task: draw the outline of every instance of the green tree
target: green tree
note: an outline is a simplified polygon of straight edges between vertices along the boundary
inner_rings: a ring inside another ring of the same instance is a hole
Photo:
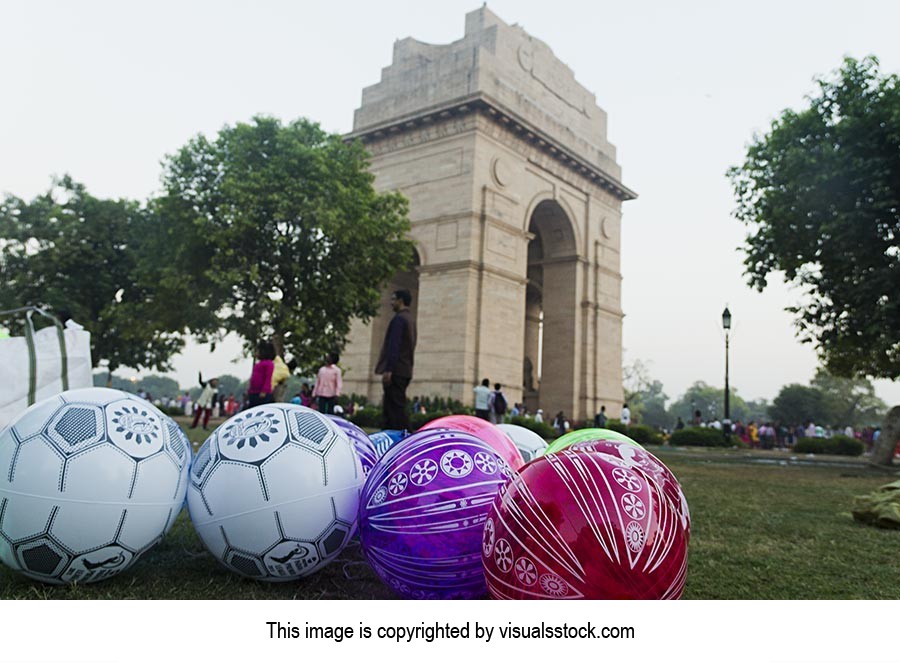
[[[798,112],[787,110],[774,122],[768,135],[754,137],[744,164],[729,171],[738,202],[736,217],[752,228],[745,247],[746,273],[752,286],[764,290],[768,274],[781,270],[786,280],[798,286],[806,296],[792,309],[801,341],[814,343],[823,363],[832,374],[848,377],[879,377],[897,380],[900,370],[900,208],[900,77],[880,74],[876,57],[858,61],[848,57],[832,78],[818,80],[818,94],[810,99],[810,108]],[[883,433],[873,455],[873,461],[890,465],[897,438]],[[886,420],[885,428],[900,430]]]
[[[129,393],[137,393],[138,387],[136,378],[133,380],[124,378],[114,375],[110,376],[108,372],[105,371],[101,372],[95,372],[93,375],[93,385],[96,387],[107,387],[122,391]]]
[[[256,117],[250,123],[224,127],[213,140],[199,135],[165,161],[163,179],[167,195],[156,203],[170,232],[182,238],[184,246],[174,246],[167,283],[176,288],[189,284],[196,307],[216,314],[216,322],[194,320],[192,331],[234,331],[250,351],[261,338],[277,337],[302,368],[313,370],[327,351],[343,348],[352,318],[370,319],[377,311],[380,289],[395,271],[405,269],[411,262],[414,246],[405,236],[409,229],[406,200],[398,193],[376,194],[373,175],[368,171],[368,155],[359,143],[347,143],[338,135],[327,134],[318,125],[302,119],[283,125],[274,118]]]
[[[739,420],[753,420],[758,422],[765,421],[773,422],[768,413],[769,408],[769,404],[767,400],[763,398],[747,401],[740,400],[746,408],[746,413],[741,409],[742,418]]]
[[[669,413],[672,420],[681,417],[686,424],[690,424],[694,411],[699,410],[703,420],[724,419],[724,389],[717,388],[709,385],[702,381],[695,381],[680,398],[671,405]],[[730,389],[730,415],[732,421],[745,421],[753,420],[750,409],[747,404],[737,393],[734,389]]]
[[[150,394],[153,400],[177,397],[180,393],[180,388],[178,382],[172,378],[160,375],[148,375],[137,382],[136,386],[143,389]]]
[[[768,410],[769,416],[773,421],[778,421],[790,425],[803,424],[810,421],[823,424],[828,414],[822,392],[815,387],[796,384],[789,384],[781,388]]]
[[[145,261],[145,245],[152,219],[135,201],[95,199],[83,186],[67,176],[55,182],[48,192],[29,202],[7,195],[0,204],[0,309],[34,305],[67,314],[90,331],[92,359],[95,366],[104,361],[110,373],[120,366],[167,369],[170,357],[182,348],[183,340],[177,329],[161,322],[153,312],[158,305],[148,269],[141,267],[153,264],[152,258]]]
[[[896,378],[900,375],[900,148],[900,88],[897,75],[881,75],[876,57],[858,61],[849,57],[832,77],[818,80],[818,93],[810,99],[809,108],[800,111],[784,110],[765,135],[754,137],[743,165],[728,170],[737,200],[736,217],[751,229],[744,247],[746,274],[750,284],[762,292],[771,273],[780,272],[803,292],[802,301],[792,308],[801,341],[814,343],[824,364],[834,375]]]
[[[822,419],[827,426],[843,428],[848,425],[857,428],[880,422],[886,412],[886,404],[875,395],[874,385],[867,379],[854,379],[835,376],[820,368],[810,384],[821,393],[826,414]]]
[[[666,400],[670,399],[663,391],[663,383],[655,378],[641,391],[631,398],[640,404],[640,416],[636,419],[639,423],[657,428],[664,428],[671,429],[673,420],[666,408]]]
[[[672,419],[666,409],[666,403],[668,397],[663,390],[663,385],[660,381],[651,379],[648,364],[638,359],[623,366],[623,389],[625,402],[629,405],[633,421],[650,426],[662,428],[671,428]]]

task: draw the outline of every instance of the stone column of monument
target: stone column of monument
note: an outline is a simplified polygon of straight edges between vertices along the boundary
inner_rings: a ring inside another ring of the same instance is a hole
[[[606,114],[547,45],[483,7],[466,15],[464,37],[448,45],[430,45],[408,38],[395,42],[392,64],[383,69],[380,82],[365,88],[349,139],[360,139],[373,156],[371,166],[378,190],[398,190],[410,199],[411,236],[417,246],[417,265],[387,286],[382,315],[368,324],[355,323],[343,358],[346,390],[380,401],[381,386],[373,371],[389,313],[387,293],[402,283],[414,290],[418,338],[414,379],[408,393],[457,399],[471,405],[473,388],[483,377],[503,384],[508,400],[543,408],[548,417],[561,410],[574,420],[592,417],[602,404],[615,416],[622,406],[620,273],[619,268],[621,203],[636,196],[622,184],[614,148],[606,139]]]

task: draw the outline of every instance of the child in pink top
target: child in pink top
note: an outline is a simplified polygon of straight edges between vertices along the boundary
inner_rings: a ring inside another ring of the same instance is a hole
[[[272,389],[272,377],[274,369],[275,348],[272,342],[264,341],[258,345],[256,356],[257,360],[253,366],[248,388],[249,408],[262,404],[273,402]]]
[[[325,365],[319,369],[312,395],[317,398],[318,410],[324,414],[333,414],[335,405],[337,401],[337,397],[341,395],[342,384],[341,369],[336,365],[338,358],[336,354],[332,353],[325,358]]]

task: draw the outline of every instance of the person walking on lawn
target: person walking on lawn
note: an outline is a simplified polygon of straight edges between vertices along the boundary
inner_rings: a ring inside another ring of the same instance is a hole
[[[198,373],[198,377],[200,385],[203,389],[196,403],[196,409],[191,427],[191,429],[195,429],[198,425],[202,413],[203,418],[202,425],[204,430],[208,430],[208,425],[211,414],[218,401],[218,378],[213,378],[206,382],[202,379],[202,373]]]

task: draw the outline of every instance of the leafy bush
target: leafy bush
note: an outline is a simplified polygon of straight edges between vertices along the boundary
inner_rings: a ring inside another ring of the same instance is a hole
[[[794,451],[800,453],[858,456],[864,452],[864,444],[860,441],[850,437],[842,435],[837,435],[830,438],[813,438],[807,437],[798,439],[794,447]]]
[[[368,405],[363,407],[348,419],[356,425],[362,428],[381,428],[383,424],[383,413],[381,408]]]
[[[728,447],[732,446],[734,442],[730,435],[726,435],[720,430],[714,428],[694,427],[686,427],[679,430],[675,430],[670,437],[670,445],[675,446],[696,446],[719,447]]]
[[[171,406],[167,407],[158,407],[161,411],[169,416],[184,416],[185,414],[184,408],[180,406]]]
[[[475,411],[471,408],[467,407],[457,400],[435,396],[428,396],[419,398],[421,404],[425,409],[428,414],[441,412],[441,415],[458,414],[463,414],[472,415]]]
[[[607,423],[605,427],[616,432],[618,432],[627,436],[630,428],[624,424],[618,419],[608,419]]]
[[[642,445],[660,445],[664,442],[661,434],[651,427],[646,425],[632,425],[627,427],[619,425],[625,431],[614,430],[627,436],[634,441]]]
[[[428,413],[422,414],[423,413],[413,414],[410,417],[410,431],[415,431],[427,423],[434,420],[450,415],[450,412],[444,411],[428,411]]]
[[[551,426],[543,422],[536,422],[532,417],[514,416],[509,418],[508,423],[514,425],[521,426],[534,432],[544,439],[552,439],[558,436],[556,430]]]
[[[360,395],[355,393],[338,396],[337,403],[343,407],[345,411],[350,411],[352,405],[357,405],[363,407],[369,406],[367,399],[364,395]],[[370,405],[374,407],[377,405]]]

